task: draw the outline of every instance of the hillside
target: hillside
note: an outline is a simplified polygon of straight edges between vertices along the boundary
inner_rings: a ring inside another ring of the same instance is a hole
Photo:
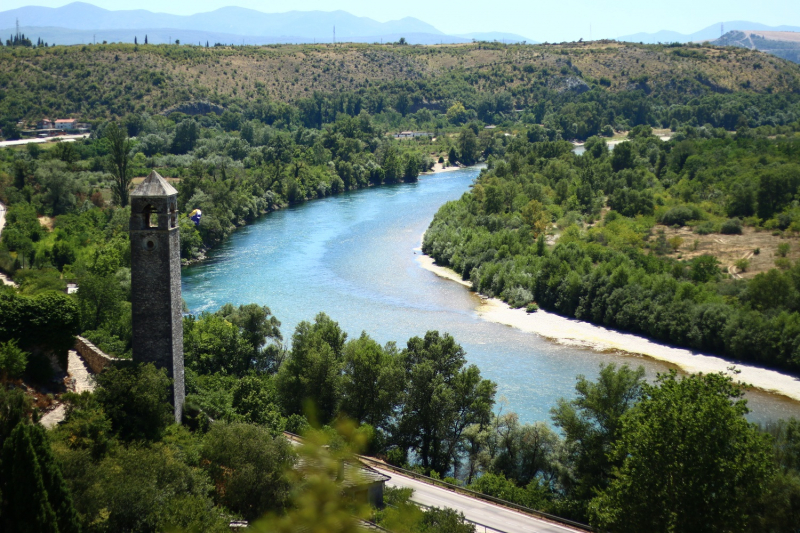
[[[771,54],[796,63],[800,63],[800,32],[792,31],[731,31],[711,43],[721,46],[734,46],[756,50]]]
[[[3,47],[0,51],[0,117],[34,120],[48,114],[69,115],[88,120],[119,116],[135,111],[159,112],[186,101],[206,100],[223,105],[244,104],[265,98],[281,102],[295,102],[318,92],[342,94],[349,91],[379,100],[399,91],[411,96],[411,107],[437,106],[444,109],[455,101],[472,102],[484,95],[507,94],[517,110],[542,98],[557,98],[586,93],[621,97],[639,92],[662,104],[681,103],[703,95],[738,92],[750,94],[800,93],[800,69],[790,63],[749,50],[690,46],[674,47],[606,42],[553,45],[506,45],[485,43],[433,46],[357,45],[290,45],[259,47],[223,47],[103,45],[28,49]],[[395,102],[386,101],[369,112],[378,112]]]

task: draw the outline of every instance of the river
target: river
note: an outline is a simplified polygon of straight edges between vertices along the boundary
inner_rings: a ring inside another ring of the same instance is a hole
[[[270,214],[234,233],[227,241],[210,253],[206,261],[183,269],[183,296],[191,313],[216,310],[225,303],[267,305],[281,322],[284,339],[290,339],[296,325],[323,311],[336,320],[352,339],[364,331],[380,342],[396,341],[401,348],[410,337],[423,335],[428,329],[450,333],[466,349],[468,361],[479,366],[483,376],[498,383],[498,398],[504,412],[516,411],[524,423],[549,419],[549,411],[560,397],[573,398],[576,375],[596,378],[601,363],[644,365],[649,380],[670,368],[663,363],[628,354],[604,353],[554,343],[537,336],[479,318],[475,311],[481,299],[460,284],[445,280],[422,268],[416,260],[421,237],[439,207],[465,193],[480,170],[471,168],[420,177],[419,183],[377,187],[304,203]],[[761,391],[748,393],[754,422],[800,415],[800,404]]]

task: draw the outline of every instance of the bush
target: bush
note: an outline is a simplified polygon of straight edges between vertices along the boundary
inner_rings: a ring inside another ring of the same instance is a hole
[[[789,243],[782,243],[778,245],[777,249],[777,253],[780,257],[785,258],[788,254],[790,252],[791,246]]]
[[[668,226],[684,226],[688,221],[702,218],[702,212],[694,206],[682,205],[674,207],[659,215],[659,222]]]
[[[749,267],[750,263],[747,259],[741,258],[743,259],[738,259],[735,263],[735,267],[742,272],[746,272]]]
[[[701,223],[694,227],[694,232],[700,235],[707,235],[715,232],[716,228],[713,222],[707,221]]]
[[[533,313],[538,311],[539,310],[539,306],[535,303],[530,303],[526,308],[526,312],[529,313]]]
[[[720,232],[723,234],[742,234],[742,222],[738,218],[734,218],[726,221],[722,224]]]
[[[791,261],[787,258],[783,257],[778,257],[780,258],[775,259],[774,263],[776,267],[782,270],[787,270],[792,267],[790,266],[792,265]]]
[[[28,354],[18,347],[16,340],[11,340],[4,343],[0,343],[0,374],[6,378],[15,379],[21,377],[26,368],[28,360]]]

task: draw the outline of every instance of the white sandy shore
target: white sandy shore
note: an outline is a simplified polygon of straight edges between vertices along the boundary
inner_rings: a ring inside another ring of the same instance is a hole
[[[611,330],[582,321],[567,318],[541,310],[530,314],[523,309],[513,309],[499,299],[485,298],[476,311],[483,319],[517,328],[523,331],[537,334],[562,344],[586,347],[601,351],[615,351],[637,354],[672,364],[687,372],[693,373],[698,372],[708,373],[725,372],[734,365],[741,372],[736,379],[755,388],[784,396],[800,402],[800,379],[771,370],[731,362],[715,356],[701,354],[685,349],[671,347],[631,334]],[[459,283],[470,288],[471,283],[463,281],[459,275],[451,269],[436,265],[433,259],[420,253],[416,257],[421,266],[439,276]]]
[[[427,175],[432,174],[437,174],[437,173],[453,171],[460,170],[466,167],[454,166],[450,166],[446,167],[441,163],[435,163],[433,167],[430,171],[422,173]]]

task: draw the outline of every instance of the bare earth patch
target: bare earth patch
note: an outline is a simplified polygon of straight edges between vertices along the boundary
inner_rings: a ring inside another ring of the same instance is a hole
[[[752,228],[744,227],[742,235],[728,235],[718,234],[700,235],[693,233],[690,228],[684,227],[676,229],[664,226],[656,226],[655,231],[663,230],[667,240],[678,236],[683,241],[676,252],[670,253],[671,256],[688,260],[701,255],[713,255],[719,260],[723,269],[737,278],[753,278],[756,274],[776,268],[775,260],[779,258],[778,245],[785,243],[790,244],[790,251],[786,257],[794,262],[800,259],[800,240],[773,235],[768,231],[756,231]],[[747,259],[749,265],[743,273],[734,265],[738,259]]]

